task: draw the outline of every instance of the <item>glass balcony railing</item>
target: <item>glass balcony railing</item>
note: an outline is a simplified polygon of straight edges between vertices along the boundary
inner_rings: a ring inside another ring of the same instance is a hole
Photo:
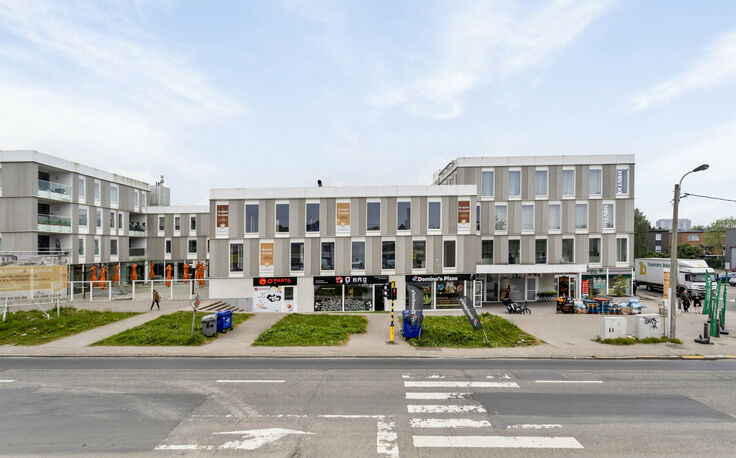
[[[71,227],[71,218],[69,217],[52,215],[38,214],[37,220],[38,224],[54,226],[60,226]]]
[[[145,248],[129,248],[129,257],[141,257],[145,256]]]
[[[38,179],[39,194],[46,197],[56,198],[68,200],[71,199],[71,186],[64,184]]]

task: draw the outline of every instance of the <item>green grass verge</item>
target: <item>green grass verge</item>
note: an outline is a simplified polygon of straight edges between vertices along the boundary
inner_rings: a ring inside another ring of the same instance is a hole
[[[202,333],[201,318],[210,313],[198,312],[196,316],[194,335],[191,335],[192,312],[182,311],[162,316],[139,326],[109,337],[93,344],[103,346],[194,346],[204,344],[217,338],[219,333],[212,337],[204,337]],[[250,318],[254,314],[238,313],[233,313],[233,328]]]
[[[611,339],[600,339],[600,337],[596,338],[596,342],[612,345],[631,345],[639,343],[644,344],[650,344],[669,343],[682,344],[681,340],[676,338],[668,339],[665,335],[660,338],[650,337],[644,339],[640,339],[632,337],[619,338]]]
[[[352,315],[304,314],[290,314],[280,320],[270,328],[262,333],[254,342],[254,346],[319,346],[340,345],[347,342],[351,334],[361,334],[366,332],[367,320],[364,316]]]
[[[503,318],[486,312],[480,315],[481,321],[488,337],[488,342],[484,342],[484,336],[482,330],[474,331],[464,315],[442,316],[425,316],[421,336],[415,339],[407,339],[410,344],[419,347],[442,347],[465,348],[500,347],[530,346],[540,344],[540,340],[522,330],[514,324]]]
[[[29,311],[21,311],[7,314],[5,321],[0,321],[0,344],[23,345],[35,345],[42,344],[127,318],[134,316],[138,314],[133,312],[121,312],[82,310],[64,307],[60,309],[59,317],[56,316],[56,310],[49,310],[51,319],[47,319],[39,310]]]

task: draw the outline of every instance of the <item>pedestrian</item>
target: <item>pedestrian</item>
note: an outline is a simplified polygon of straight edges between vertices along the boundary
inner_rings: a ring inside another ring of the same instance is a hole
[[[632,286],[633,295],[636,296],[637,287],[637,283],[635,281]]]
[[[510,296],[511,288],[509,284],[506,289],[502,292],[501,297],[502,300],[507,298],[510,299]]]
[[[693,305],[696,309],[700,307],[702,307],[701,299],[698,292],[695,292],[693,299]]]
[[[152,303],[150,308],[149,311],[152,311],[154,304],[156,305],[158,310],[160,311],[160,303],[161,297],[158,291],[154,289],[153,291],[152,300],[153,298]]]
[[[681,293],[681,299],[684,312],[688,312],[690,305],[690,297],[687,288],[684,288]]]

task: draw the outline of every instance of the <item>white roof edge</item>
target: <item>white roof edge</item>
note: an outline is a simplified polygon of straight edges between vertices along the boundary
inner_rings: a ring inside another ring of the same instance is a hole
[[[146,214],[190,214],[209,213],[209,205],[198,205],[196,206],[150,206],[146,208]]]
[[[5,162],[33,162],[76,173],[82,175],[145,190],[150,191],[150,184],[131,178],[119,175],[89,166],[33,150],[0,150],[0,163]]]
[[[302,187],[280,188],[216,188],[210,190],[210,200],[248,199],[329,198],[392,197],[435,196],[475,196],[478,188],[474,185],[418,185],[416,186],[363,186],[329,187]]]

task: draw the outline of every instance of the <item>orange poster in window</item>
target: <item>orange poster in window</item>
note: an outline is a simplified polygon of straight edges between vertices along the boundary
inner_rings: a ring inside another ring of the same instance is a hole
[[[336,233],[349,234],[351,225],[351,206],[350,202],[337,202],[336,205]]]

